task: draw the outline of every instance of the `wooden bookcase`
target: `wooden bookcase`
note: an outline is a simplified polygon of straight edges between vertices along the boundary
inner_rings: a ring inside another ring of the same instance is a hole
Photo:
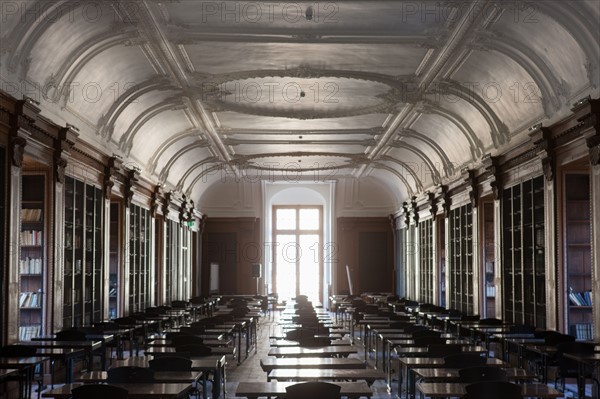
[[[542,175],[503,190],[502,205],[503,256],[502,261],[503,278],[504,320],[514,323],[534,325],[540,328],[546,327],[545,271],[544,189],[544,181]]]
[[[450,279],[450,308],[458,310],[466,314],[473,314],[475,309],[473,299],[473,237],[472,214],[472,207],[470,203],[450,211],[449,222],[449,252],[448,256]]]
[[[420,284],[419,301],[426,303],[433,303],[434,293],[434,275],[433,242],[433,226],[432,219],[428,219],[419,223],[419,244],[420,266],[420,270],[419,274],[420,278]]]
[[[177,283],[179,279],[178,272],[180,259],[179,258],[180,243],[179,224],[175,221],[171,220],[167,220],[166,224],[165,247],[165,287],[165,298],[166,304],[170,304],[172,301],[177,299]]]
[[[445,236],[446,238],[445,220],[445,216],[438,216],[436,221],[437,231],[437,256],[439,300],[439,306],[446,307],[446,245]]]
[[[568,332],[580,339],[592,339],[592,304],[590,300],[592,284],[591,249],[591,222],[590,185],[589,174],[579,173],[567,173],[564,180],[564,208],[565,244],[565,257],[567,278]]]
[[[47,246],[46,211],[46,174],[24,174],[22,178],[20,246],[20,263],[19,267],[20,283],[19,308],[19,340],[25,341],[43,334],[45,299],[45,250]]]
[[[150,271],[151,255],[150,251],[151,237],[151,217],[149,211],[137,205],[132,204],[130,207],[130,226],[129,249],[128,253],[129,259],[129,295],[128,302],[130,315],[136,312],[144,311],[150,306]]]
[[[104,319],[103,310],[103,205],[104,199],[101,189],[71,177],[65,177],[65,215],[64,248],[64,293],[63,328],[82,326],[87,326]]]
[[[121,211],[121,204],[117,202],[111,202],[110,207],[109,246],[109,284],[108,313],[109,319],[117,318],[121,315],[120,308],[120,296],[123,291],[119,289],[121,280],[120,271],[122,270],[121,266],[121,250],[120,246],[121,240],[121,232],[120,227],[122,222]]]
[[[494,202],[484,202],[481,206],[482,210],[483,226],[482,233],[483,237],[483,252],[482,256],[483,260],[483,296],[485,299],[485,317],[491,318],[495,318],[495,299],[496,295],[494,278],[495,280],[495,249],[494,226]]]

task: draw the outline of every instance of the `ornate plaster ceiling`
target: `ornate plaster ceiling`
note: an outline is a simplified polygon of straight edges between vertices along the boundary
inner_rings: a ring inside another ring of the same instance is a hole
[[[2,2],[0,33],[0,77],[3,90],[19,98],[24,94],[41,102],[43,113],[58,123],[70,123],[80,128],[81,136],[109,154],[117,153],[141,167],[145,177],[182,191],[197,200],[222,173],[255,182],[264,178],[305,178],[372,177],[384,182],[401,200],[454,177],[462,168],[476,165],[486,153],[496,154],[519,143],[531,124],[552,122],[567,114],[571,104],[586,95],[598,96],[600,75],[600,3],[593,1],[494,2],[490,1],[444,2],[363,1],[353,0],[333,2],[148,1],[50,1]]]

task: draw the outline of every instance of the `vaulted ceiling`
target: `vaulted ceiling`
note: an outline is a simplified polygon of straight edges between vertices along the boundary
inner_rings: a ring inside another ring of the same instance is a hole
[[[307,178],[372,177],[383,181],[401,200],[450,179],[463,168],[477,165],[484,154],[497,154],[524,141],[528,126],[541,122],[548,124],[566,115],[571,104],[585,96],[598,97],[600,76],[600,1],[520,1],[410,2],[400,1],[278,2],[166,0],[162,1],[43,1],[2,2],[0,78],[3,90],[19,98],[24,94],[39,101],[44,114],[57,123],[69,123],[80,129],[80,137],[109,154],[120,153],[128,164],[139,166],[147,178],[183,192],[197,200],[215,182],[225,177],[282,179],[300,174]]]

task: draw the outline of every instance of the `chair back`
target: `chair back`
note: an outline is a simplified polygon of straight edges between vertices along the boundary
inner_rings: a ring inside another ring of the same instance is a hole
[[[315,330],[310,328],[299,328],[291,330],[290,330],[286,332],[285,336],[287,340],[292,340],[297,341],[303,338],[312,338],[315,334]]]
[[[34,347],[25,345],[15,344],[13,345],[7,345],[0,348],[0,357],[27,357],[36,356],[37,349]]]
[[[191,356],[210,356],[212,352],[212,348],[208,346],[200,344],[188,344],[175,347],[177,352],[189,352]]]
[[[480,319],[479,322],[480,325],[493,326],[502,325],[503,323],[503,321],[499,319],[493,318],[483,318],[485,319]]]
[[[195,335],[187,335],[181,334],[179,335],[174,336],[171,338],[172,344],[172,346],[179,347],[177,346],[188,345],[200,345],[204,343],[204,339]]]
[[[154,382],[154,371],[149,368],[134,366],[124,366],[120,367],[110,368],[107,373],[107,381],[110,383],[150,383]]]
[[[447,344],[444,343],[440,344],[431,344],[427,345],[427,355],[430,357],[444,357],[455,354],[458,354],[462,352],[462,345],[458,344]]]
[[[85,331],[81,331],[73,329],[67,329],[69,330],[64,330],[57,333],[56,334],[56,339],[59,341],[86,341],[87,339]]]
[[[176,356],[165,356],[161,357],[155,358],[149,361],[149,368],[155,371],[190,371],[192,368],[192,361],[188,358]]]
[[[337,399],[341,398],[340,392],[342,388],[338,385],[326,382],[317,381],[315,382],[305,382],[292,385],[286,387],[286,392],[285,399],[306,399],[310,398],[327,399]]]
[[[446,342],[446,340],[436,336],[431,335],[433,336],[425,336],[417,337],[413,339],[415,346],[419,346],[424,347],[422,346],[437,345],[444,345]]]
[[[487,361],[487,358],[475,353],[459,353],[450,355],[444,357],[444,366],[448,368],[464,368],[470,366],[478,366],[485,365]]]
[[[303,337],[298,340],[299,344],[299,346],[303,347],[312,348],[330,346],[331,344],[331,340],[330,338],[322,337]]]
[[[459,369],[459,376],[460,382],[465,383],[472,383],[488,381],[507,381],[507,374],[505,370],[499,367],[481,366],[474,366]]]
[[[595,345],[591,343],[577,342],[565,342],[559,344],[556,346],[557,352],[556,358],[558,366],[559,375],[563,378],[568,377],[577,377],[580,363],[563,355],[566,353],[585,354],[594,353]]]
[[[87,384],[71,389],[72,399],[128,399],[128,390],[124,388],[106,384]]]
[[[462,398],[473,399],[522,399],[521,386],[505,381],[487,381],[483,382],[480,382],[467,385],[466,388],[467,395]]]
[[[544,339],[546,345],[552,346],[556,346],[559,344],[567,342],[573,342],[575,341],[575,337],[570,335],[562,334],[558,333],[560,334],[555,334],[547,335]]]

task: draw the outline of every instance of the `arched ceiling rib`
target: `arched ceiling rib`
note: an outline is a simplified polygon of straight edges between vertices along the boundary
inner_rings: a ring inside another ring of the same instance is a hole
[[[16,97],[33,96],[50,119],[80,127],[80,138],[101,145],[107,154],[118,153],[142,166],[145,177],[199,198],[222,173],[238,177],[252,171],[284,173],[291,164],[303,177],[328,173],[334,178],[378,176],[401,200],[455,177],[456,170],[479,162],[484,154],[502,152],[526,135],[526,129],[533,123],[556,120],[580,97],[600,94],[600,38],[599,29],[600,5],[595,1],[539,1],[520,7],[511,2],[471,1],[465,3],[426,1],[359,0],[328,4],[332,8],[324,11],[321,3],[301,2],[294,5],[301,11],[293,21],[274,2],[259,15],[240,11],[263,3],[237,2],[236,21],[224,17],[217,1],[209,14],[196,2],[94,2],[94,15],[85,12],[93,3],[31,0],[6,10],[0,29],[0,77],[4,89]],[[63,88],[73,82],[103,89],[103,97],[96,102]],[[325,11],[336,23],[324,23]],[[309,6],[314,19],[305,17]],[[410,168],[413,163],[419,165],[419,172]]]

